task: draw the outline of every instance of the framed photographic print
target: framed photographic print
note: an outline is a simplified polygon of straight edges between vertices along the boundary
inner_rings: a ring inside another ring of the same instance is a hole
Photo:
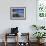
[[[26,19],[26,8],[24,7],[11,7],[10,10],[10,19],[13,20],[22,20]]]
[[[46,0],[37,0],[37,14],[39,18],[46,18]]]
[[[36,24],[39,25],[44,25],[42,26],[46,25],[45,23],[46,21],[46,0],[37,0],[36,3],[36,11],[37,9],[36,16]]]

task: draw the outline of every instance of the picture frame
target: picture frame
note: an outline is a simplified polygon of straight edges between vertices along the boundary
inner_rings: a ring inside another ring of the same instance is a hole
[[[37,0],[36,3],[37,3],[36,6],[37,14],[37,18],[38,16],[40,20],[41,19],[46,18],[46,3],[45,5],[46,1],[46,0],[45,1],[43,0]],[[43,2],[44,2],[44,3],[43,4]]]
[[[10,7],[10,19],[13,20],[25,20],[26,18],[26,7]]]
[[[43,25],[44,26],[45,25],[46,17],[46,4],[43,3],[46,2],[46,0],[37,0],[36,3],[36,24],[39,25]]]

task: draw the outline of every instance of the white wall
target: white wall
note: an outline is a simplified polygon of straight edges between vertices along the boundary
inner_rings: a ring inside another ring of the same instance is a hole
[[[30,32],[30,35],[32,35],[32,31],[33,32],[31,28],[32,23],[33,24],[36,24],[36,0],[0,0],[0,34],[2,34],[9,31],[10,32],[8,29],[12,27],[17,27],[15,26],[19,27],[19,32]],[[26,20],[10,20],[10,7],[26,7]]]

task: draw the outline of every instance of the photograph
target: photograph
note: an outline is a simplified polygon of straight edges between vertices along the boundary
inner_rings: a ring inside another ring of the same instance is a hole
[[[26,8],[24,7],[11,7],[10,10],[10,19],[13,20],[22,20],[26,19]]]

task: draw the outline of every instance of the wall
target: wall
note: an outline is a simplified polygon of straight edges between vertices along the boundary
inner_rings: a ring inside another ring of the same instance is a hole
[[[19,32],[30,32],[30,36],[32,36],[32,32],[33,32],[31,28],[32,23],[33,24],[36,24],[36,0],[0,0],[0,34],[2,34],[6,32],[10,32],[9,28],[13,27],[17,27],[15,26],[19,27]],[[10,7],[26,7],[26,20],[10,20]],[[1,38],[1,37],[0,36],[0,38]]]

